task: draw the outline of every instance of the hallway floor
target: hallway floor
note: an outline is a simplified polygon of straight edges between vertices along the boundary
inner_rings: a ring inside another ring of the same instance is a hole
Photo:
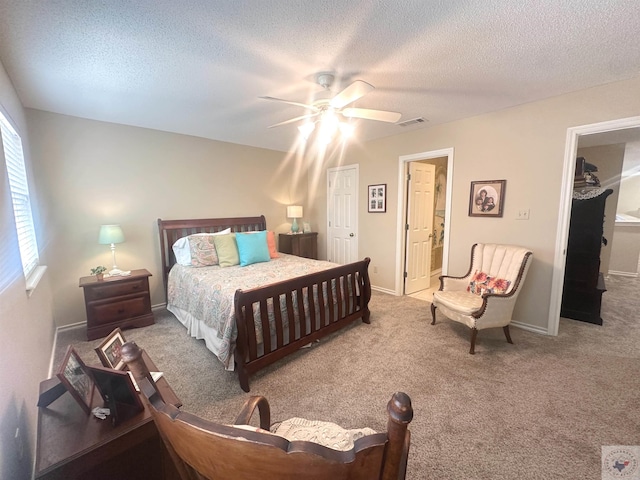
[[[439,286],[439,280],[435,285],[432,281],[431,287],[427,289],[419,291],[409,295],[410,297],[425,301],[431,303],[432,297],[434,292],[438,290]]]

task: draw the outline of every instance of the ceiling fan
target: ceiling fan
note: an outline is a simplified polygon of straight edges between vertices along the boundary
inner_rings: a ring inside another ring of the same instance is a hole
[[[361,80],[356,80],[334,96],[331,95],[331,87],[335,78],[333,73],[324,72],[316,74],[315,79],[317,84],[323,87],[323,91],[315,95],[313,102],[308,104],[266,96],[258,97],[263,99],[281,102],[302,107],[312,112],[310,113],[277,123],[267,128],[272,128],[320,116],[319,120],[326,116],[340,116],[348,118],[355,118],[392,123],[397,122],[401,117],[401,113],[388,111],[349,107],[347,106],[372,91],[376,88],[368,83]]]

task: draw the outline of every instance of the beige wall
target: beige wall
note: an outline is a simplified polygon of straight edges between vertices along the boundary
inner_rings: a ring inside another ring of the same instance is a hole
[[[379,273],[372,275],[372,285],[392,291],[395,287],[396,251],[398,156],[454,147],[452,203],[449,266],[449,274],[463,274],[468,267],[470,246],[475,242],[493,242],[525,245],[534,251],[534,261],[514,314],[514,319],[542,332],[547,329],[563,168],[567,128],[634,116],[640,112],[640,77],[634,79],[602,86],[451,123],[414,131],[360,145],[353,144],[343,157],[334,156],[328,163],[360,164],[359,252],[361,257],[370,256]],[[503,218],[468,217],[469,190],[471,180],[507,179]],[[386,214],[366,214],[366,184],[387,183],[388,201]],[[326,185],[317,189],[318,195],[315,202],[318,217],[326,214]],[[530,220],[516,220],[517,210],[530,208]]]
[[[146,129],[83,119],[27,109],[34,161],[39,188],[45,198],[56,234],[51,245],[52,256],[50,266],[54,297],[54,318],[58,326],[86,321],[83,294],[78,285],[78,278],[89,275],[92,267],[102,264],[110,269],[112,265],[110,247],[96,244],[100,224],[120,223],[127,241],[116,246],[117,264],[123,270],[146,268],[151,272],[152,305],[165,302],[162,284],[157,219],[202,218],[265,215],[269,229],[279,232],[290,229],[285,206],[294,203],[304,204],[307,180],[304,174],[293,180],[283,153]]]
[[[640,217],[640,140],[634,142],[630,142],[625,145],[625,153],[623,165],[623,169],[627,175],[622,177],[621,181],[617,212],[628,214]]]
[[[612,189],[613,193],[607,197],[605,205],[605,215],[603,225],[603,236],[607,241],[607,245],[602,245],[600,256],[601,263],[600,267],[600,271],[606,275],[609,270],[609,266],[614,233],[616,209],[618,201],[620,189],[620,180],[624,158],[625,144],[616,144],[582,148],[578,148],[577,155],[585,158],[585,161],[596,166],[598,170],[595,174],[601,182],[601,188]]]
[[[622,213],[635,216],[640,218],[640,174],[635,174],[637,175],[623,178],[621,192],[618,207],[618,213]]]
[[[0,148],[0,251],[2,255],[0,266],[0,320],[2,324],[2,333],[0,337],[0,377],[2,384],[0,391],[0,478],[17,480],[30,478],[35,449],[37,414],[37,404],[39,382],[47,378],[54,333],[52,314],[50,279],[47,271],[30,298],[26,293],[26,286],[22,270],[4,159]],[[30,162],[29,149],[29,140],[23,108],[3,67],[0,63],[0,108],[10,120],[22,138],[26,162]],[[45,245],[48,234],[41,228],[37,228],[36,234],[40,249],[41,260],[46,263]],[[35,221],[42,220],[37,193],[30,184]],[[19,438],[22,448],[14,438],[16,429],[20,430]],[[32,172],[28,166],[28,176]]]

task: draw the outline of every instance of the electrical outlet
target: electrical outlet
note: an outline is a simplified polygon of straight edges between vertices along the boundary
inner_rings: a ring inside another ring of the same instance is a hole
[[[378,268],[379,267],[375,266],[373,268],[373,273],[378,273]]]
[[[530,209],[519,209],[517,213],[516,219],[521,220],[529,220]]]

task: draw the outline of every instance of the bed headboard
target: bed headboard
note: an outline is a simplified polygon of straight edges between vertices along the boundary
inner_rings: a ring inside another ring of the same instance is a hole
[[[196,233],[214,233],[230,227],[232,232],[241,232],[266,230],[266,221],[264,215],[255,217],[220,218],[206,219],[166,220],[158,219],[158,225],[162,265],[163,283],[166,295],[168,274],[170,269],[176,262],[175,256],[171,246],[180,238],[184,236]]]

